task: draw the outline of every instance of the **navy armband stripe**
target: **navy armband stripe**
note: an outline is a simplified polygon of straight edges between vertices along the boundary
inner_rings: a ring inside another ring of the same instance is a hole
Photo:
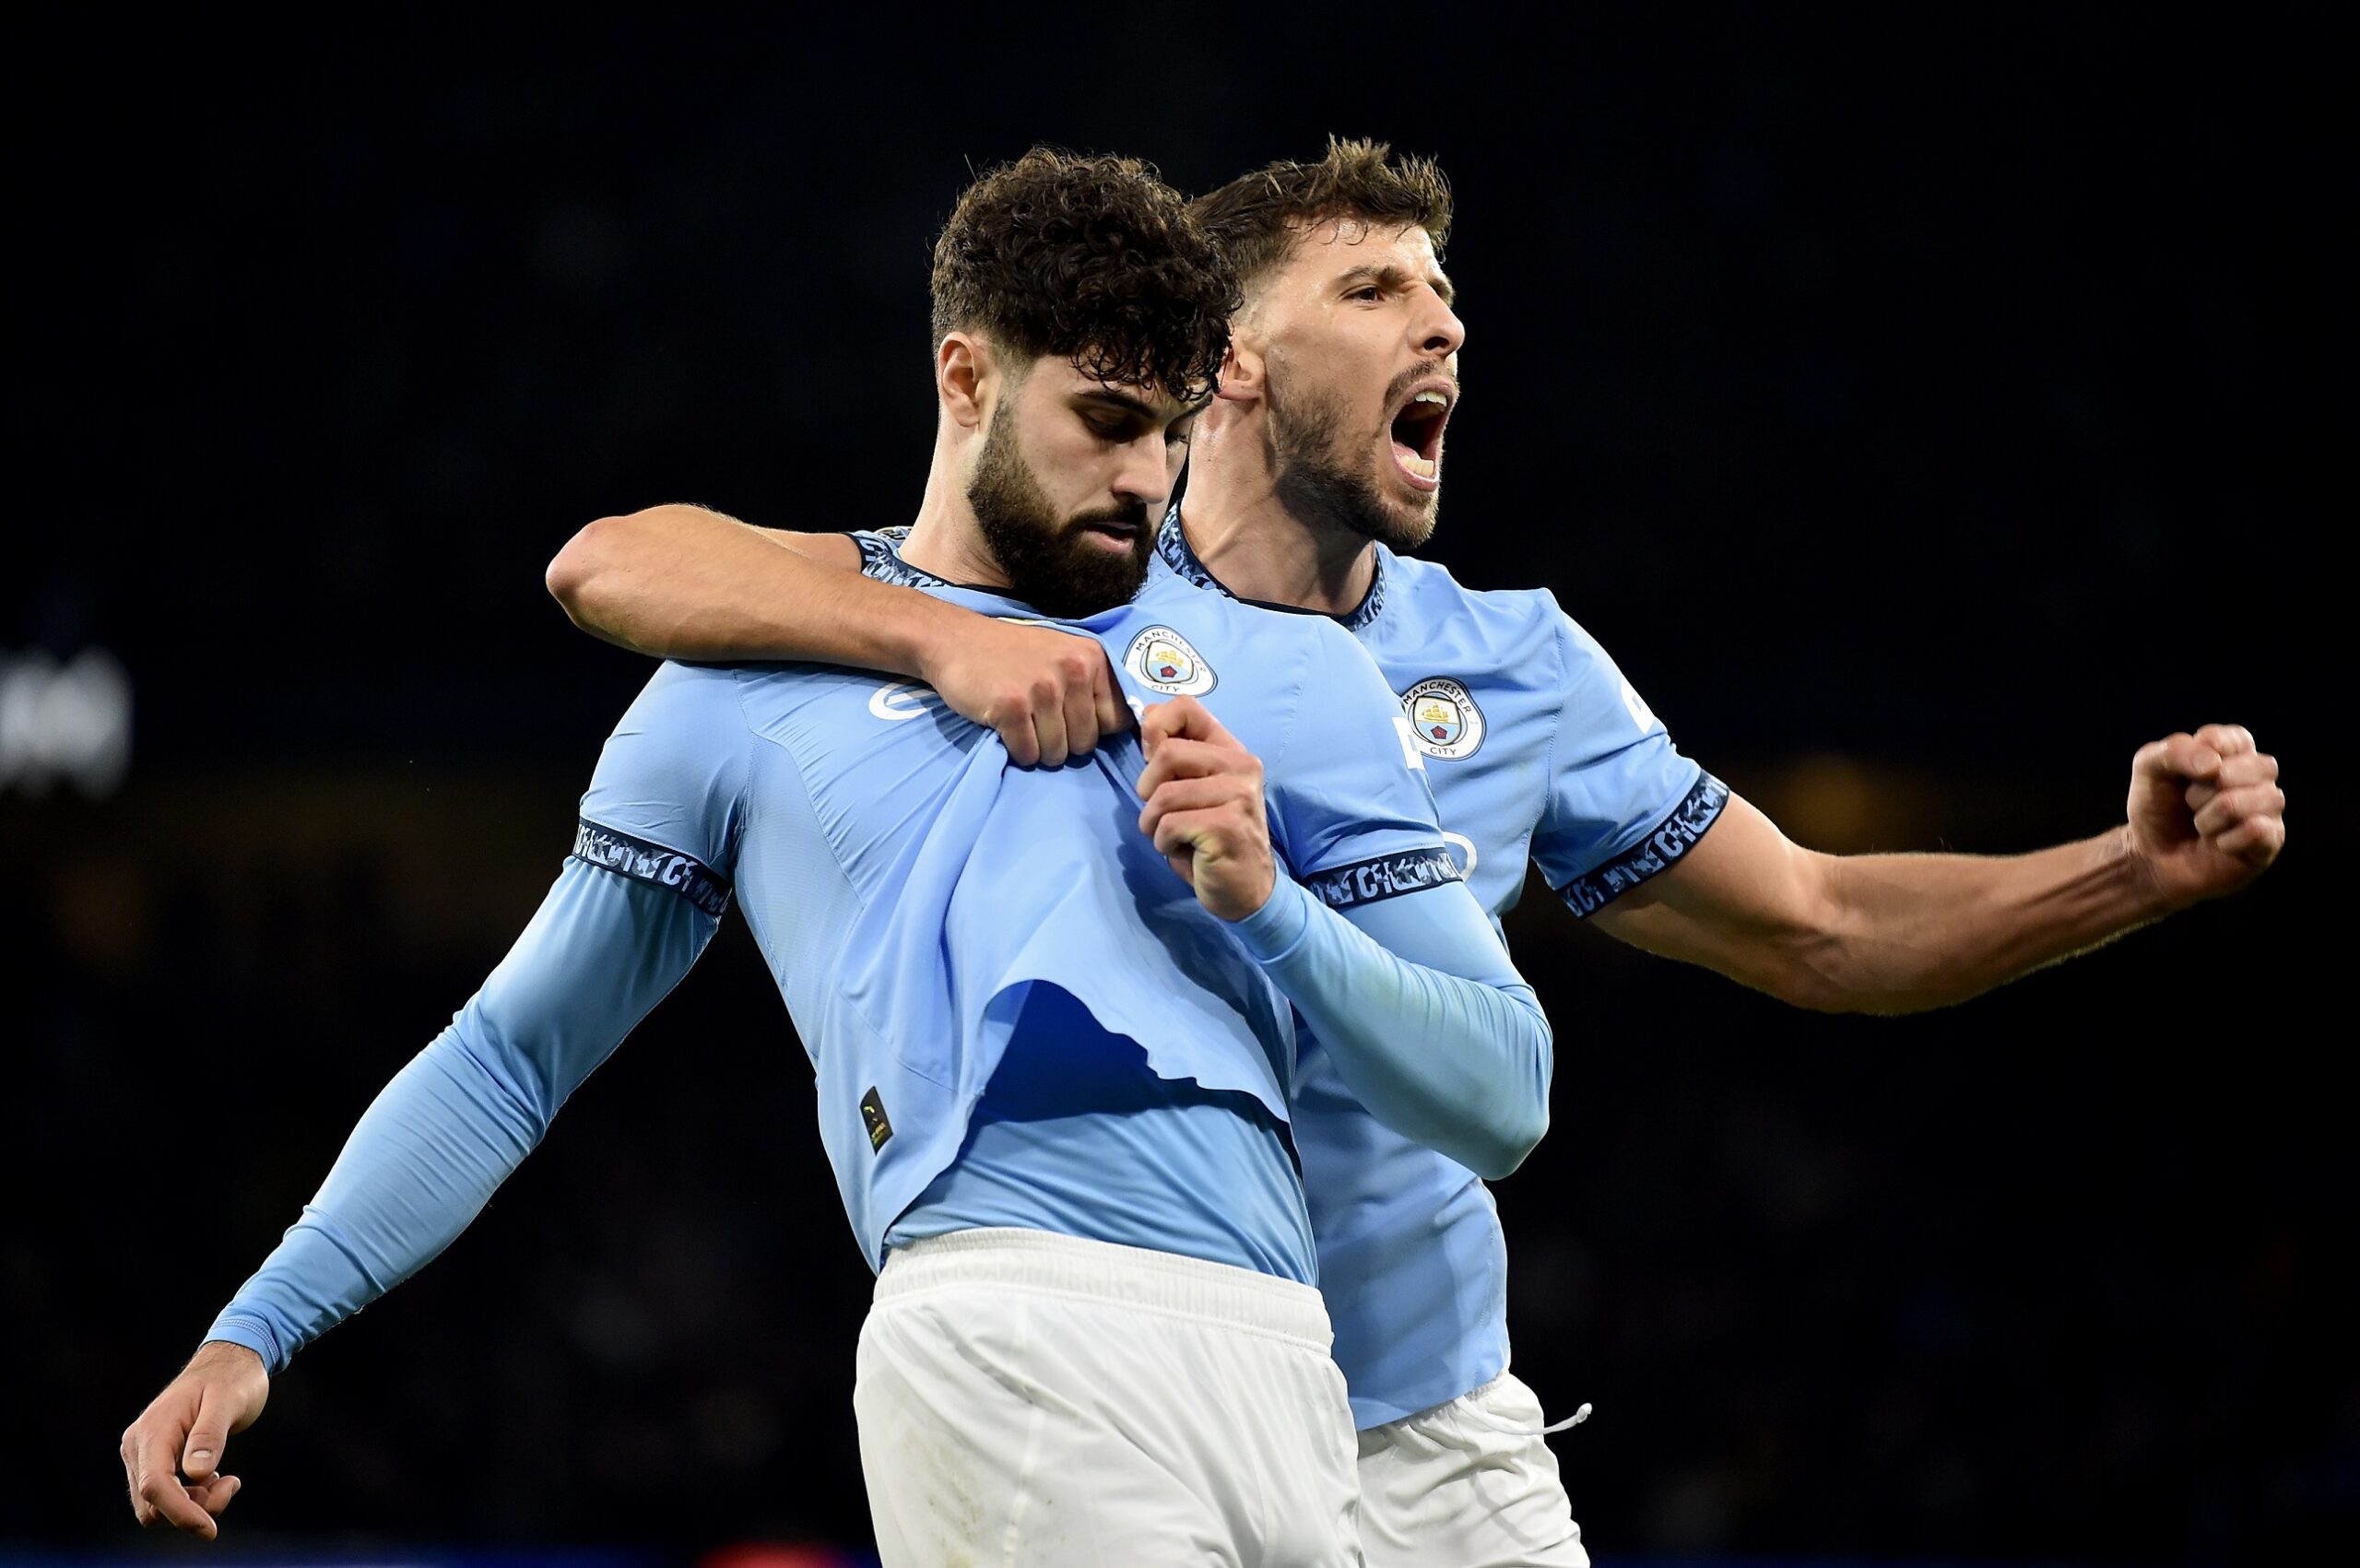
[[[700,910],[717,918],[725,914],[732,893],[729,880],[691,856],[583,819],[579,821],[572,855],[585,864],[680,893]]]
[[[1342,909],[1372,903],[1463,878],[1449,851],[1440,847],[1403,852],[1313,874],[1302,879],[1304,887],[1329,908]]]
[[[1586,917],[1621,895],[1669,867],[1689,850],[1721,814],[1730,796],[1727,785],[1706,772],[1655,829],[1634,846],[1589,872],[1575,878],[1556,890],[1577,916]]]

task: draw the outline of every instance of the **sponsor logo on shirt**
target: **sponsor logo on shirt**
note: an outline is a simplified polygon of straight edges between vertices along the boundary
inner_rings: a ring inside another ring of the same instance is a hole
[[[1186,639],[1170,627],[1156,625],[1140,631],[1131,643],[1125,656],[1124,666],[1147,687],[1169,695],[1200,696],[1213,690],[1218,678]]]
[[[904,721],[920,717],[927,712],[926,701],[938,696],[931,688],[921,683],[891,683],[879,688],[868,698],[867,708],[872,716],[890,722]]]
[[[1643,735],[1657,727],[1658,721],[1651,710],[1626,677],[1621,683],[1621,696],[1626,710]]]
[[[1413,742],[1425,755],[1441,760],[1459,760],[1480,749],[1486,731],[1482,713],[1464,685],[1454,678],[1438,677],[1420,681],[1403,694],[1402,701]]]

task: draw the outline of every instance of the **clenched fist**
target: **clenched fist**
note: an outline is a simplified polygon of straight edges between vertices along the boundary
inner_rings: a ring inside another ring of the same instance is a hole
[[[1147,802],[1139,822],[1176,873],[1189,882],[1203,906],[1223,921],[1240,921],[1262,907],[1273,890],[1276,874],[1259,761],[1196,700],[1184,696],[1147,710],[1139,730],[1149,763],[1137,786]]]
[[[921,674],[955,713],[995,729],[1017,765],[1055,767],[1095,749],[1102,738],[1129,730],[1132,718],[1102,646],[1086,635],[962,613],[957,617],[954,634],[937,640],[921,660]]]
[[[2250,732],[2236,725],[2207,725],[2192,734],[2176,734],[2142,747],[2135,756],[2128,801],[2128,827],[2132,849],[2154,879],[2158,893],[2175,908],[2237,890],[2270,867],[2284,845],[2284,801],[2276,758],[2260,751]]]

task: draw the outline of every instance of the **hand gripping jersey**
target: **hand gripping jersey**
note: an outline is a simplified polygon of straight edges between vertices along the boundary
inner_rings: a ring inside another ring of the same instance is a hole
[[[1442,824],[1470,888],[1495,922],[1522,894],[1528,856],[1578,915],[1585,915],[1676,861],[1718,817],[1729,791],[1674,749],[1665,729],[1600,647],[1541,590],[1478,592],[1458,585],[1444,568],[1377,548],[1377,574],[1363,605],[1340,620],[1373,654],[1397,696],[1439,804]],[[1504,1241],[1490,1193],[1470,1169],[1389,1130],[1357,1102],[1315,1042],[1304,1045],[1293,1124],[1319,1256],[1320,1281],[1359,1425],[1375,1426],[1439,1405],[1489,1383],[1508,1364]],[[1227,594],[1189,548],[1175,509],[1158,537],[1162,564],[1176,577],[1208,592]]]
[[[546,1131],[558,1106],[694,961],[733,897],[745,912],[816,1069],[820,1131],[862,1255],[879,1267],[894,1220],[959,1159],[973,1113],[1013,1038],[1023,1029],[1072,1030],[1075,1008],[1031,1008],[1043,991],[1077,1003],[1097,1037],[1123,1036],[1158,1079],[1203,1093],[1249,1097],[1275,1130],[1288,1117],[1296,1051],[1290,996],[1315,1017],[1335,1017],[1333,998],[1383,991],[1422,1011],[1422,1037],[1396,1042],[1377,1029],[1344,1055],[1365,1100],[1457,1147],[1457,1103],[1546,1109],[1547,1031],[1446,855],[1422,769],[1379,674],[1349,636],[1324,623],[1273,616],[1178,586],[1072,625],[1104,644],[1137,701],[1216,691],[1222,717],[1263,756],[1274,844],[1287,869],[1266,909],[1232,927],[1207,914],[1137,828],[1137,741],[1060,769],[1015,770],[991,732],[952,715],[922,686],[812,665],[663,666],[609,738],[583,804],[573,853],[533,923],[478,995],[371,1106],[314,1201],[208,1335],[250,1346],[276,1371],[303,1344],[418,1268],[456,1235]],[[1250,1149],[1277,1172],[1193,1171],[1208,1206],[1252,1208],[1274,1184],[1301,1205],[1276,1131]],[[1459,1085],[1446,1075],[1479,1052],[1417,1050],[1451,1019],[1469,1045],[1525,1027],[1524,1050],[1492,1076]],[[1464,961],[1437,975],[1400,962],[1422,939],[1405,921],[1460,931],[1438,949]],[[1004,598],[936,587],[985,614],[1022,613]],[[1281,1234],[1263,1237],[1253,1265],[1285,1256]],[[1374,941],[1344,922],[1397,920]]]

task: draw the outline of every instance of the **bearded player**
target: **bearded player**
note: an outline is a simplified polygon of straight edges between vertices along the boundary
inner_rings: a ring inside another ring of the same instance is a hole
[[[1466,331],[1440,259],[1452,208],[1440,170],[1367,142],[1334,141],[1317,162],[1271,164],[1198,199],[1195,208],[1238,267],[1245,290],[1220,385],[1193,442],[1186,494],[1157,541],[1164,566],[1206,592],[1333,617],[1363,640],[1401,701],[1471,888],[1496,917],[1517,900],[1530,859],[1577,916],[1646,951],[1702,965],[1800,1008],[1896,1014],[1955,1003],[2201,900],[2237,890],[2274,861],[2285,837],[2276,764],[2241,726],[2215,724],[2145,744],[2133,757],[2126,822],[2096,837],[2016,857],[1819,854],[1791,843],[1763,813],[1674,750],[1661,724],[1604,652],[1544,591],[1476,592],[1410,555],[1434,531]],[[1586,1562],[1537,1397],[1508,1371],[1504,1240],[1489,1194],[1472,1171],[1387,1130],[1312,1055],[1293,1112],[1326,1297],[1360,1435],[1361,1542],[1376,1568]],[[550,585],[580,624],[624,645],[673,655],[841,658],[904,671],[933,683],[957,710],[999,729],[1013,754],[1054,763],[1120,725],[1104,665],[1022,628],[994,628],[987,646],[942,619],[943,607],[836,570],[860,563],[846,539],[766,533],[693,508],[666,507],[593,524],[551,564]]]
[[[905,684],[845,666],[665,665],[607,742],[559,880],[505,962],[366,1113],[317,1197],[215,1323],[197,1356],[124,1435],[124,1462],[139,1517],[206,1536],[239,1485],[220,1459],[298,1350],[431,1259],[546,1133],[559,1106],[694,962],[734,899],[744,910],[812,1061],[820,1132],[878,1294],[860,1338],[855,1400],[879,1550],[890,1568],[933,1568],[974,1551],[1022,1563],[1204,1562],[1339,1568],[1356,1562],[1354,1428],[1314,1278],[1316,1253],[1287,1123],[1299,1015],[1370,1107],[1475,1169],[1504,1175],[1542,1134],[1552,1057],[1547,1022],[1454,867],[1405,720],[1364,648],[1320,619],[1268,615],[1162,575],[1139,592],[1189,426],[1225,353],[1235,277],[1176,195],[1135,161],[1035,152],[971,186],[936,246],[936,453],[905,553],[874,541],[896,576],[960,600],[960,619],[1060,615],[1115,653],[1143,711],[1139,735],[1068,769],[1012,770],[998,740]],[[1193,700],[1219,690],[1225,728]]]

